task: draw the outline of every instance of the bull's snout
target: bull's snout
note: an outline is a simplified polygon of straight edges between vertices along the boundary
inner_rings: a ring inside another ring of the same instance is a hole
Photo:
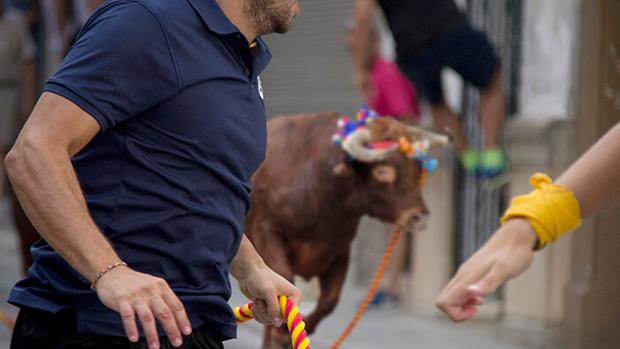
[[[408,231],[415,232],[426,229],[427,227],[430,216],[429,210],[425,206],[420,208],[413,208],[408,210],[401,215],[397,223],[400,227]]]
[[[412,232],[416,232],[418,231],[425,230],[428,226],[428,222],[430,218],[430,212],[427,210],[423,211],[425,212],[415,213],[413,216],[411,220],[411,228]]]

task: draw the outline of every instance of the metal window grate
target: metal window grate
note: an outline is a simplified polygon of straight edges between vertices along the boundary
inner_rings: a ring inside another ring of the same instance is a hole
[[[456,178],[458,197],[457,204],[456,245],[457,255],[456,261],[459,266],[480,247],[498,227],[499,219],[505,208],[506,196],[506,182],[500,179],[490,180],[480,179],[464,173],[459,169]],[[503,74],[507,99],[507,115],[516,113],[519,69],[520,65],[521,29],[523,0],[467,0],[467,7],[468,15],[473,25],[485,31],[489,37],[501,58]],[[471,146],[480,146],[481,140],[478,117],[479,94],[476,89],[466,85],[463,90],[463,102],[462,109],[463,123]]]

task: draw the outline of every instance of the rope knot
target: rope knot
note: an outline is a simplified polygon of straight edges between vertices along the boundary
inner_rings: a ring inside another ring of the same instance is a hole
[[[545,190],[550,187],[548,186],[553,186],[553,182],[551,178],[547,175],[542,173],[535,173],[530,179],[530,184],[536,189]]]

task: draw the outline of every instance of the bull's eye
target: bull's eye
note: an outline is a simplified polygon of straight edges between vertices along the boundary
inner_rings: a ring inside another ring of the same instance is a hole
[[[374,179],[381,183],[391,184],[396,181],[396,171],[395,167],[388,165],[379,165],[374,168],[372,173]]]

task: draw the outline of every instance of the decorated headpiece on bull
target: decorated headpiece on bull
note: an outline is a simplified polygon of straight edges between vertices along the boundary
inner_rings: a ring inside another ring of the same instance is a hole
[[[333,136],[332,141],[336,144],[341,145],[348,155],[348,161],[377,162],[386,159],[392,152],[399,151],[411,159],[419,161],[422,167],[422,172],[420,178],[420,185],[424,184],[428,175],[433,173],[437,169],[438,161],[427,153],[432,145],[441,145],[446,146],[451,143],[448,136],[432,133],[413,126],[407,126],[407,133],[412,137],[412,141],[405,135],[400,136],[398,140],[388,138],[393,135],[386,134],[386,125],[372,126],[373,122],[384,117],[364,105],[357,114],[355,120],[345,116],[338,120],[339,131]],[[340,166],[337,170],[342,171],[344,167]]]

